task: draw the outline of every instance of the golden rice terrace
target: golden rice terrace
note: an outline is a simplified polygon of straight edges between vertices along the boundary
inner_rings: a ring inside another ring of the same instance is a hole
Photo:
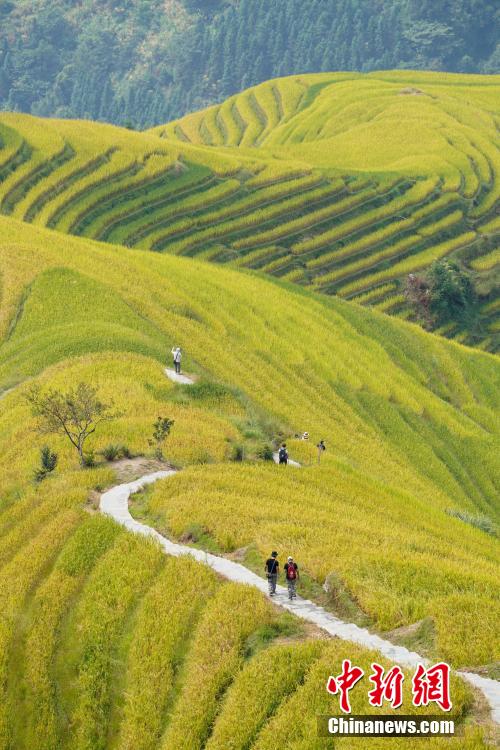
[[[22,115],[0,115],[0,212],[61,231],[141,249],[195,257],[261,272],[329,294],[335,294],[408,319],[413,315],[402,292],[407,273],[425,271],[434,260],[451,256],[473,273],[478,296],[479,322],[472,333],[452,324],[439,332],[494,351],[498,345],[498,256],[500,177],[498,138],[499,77],[402,72],[372,74],[316,74],[274,80],[248,90],[222,103],[146,133],[136,133],[106,125],[71,121],[46,121]]]

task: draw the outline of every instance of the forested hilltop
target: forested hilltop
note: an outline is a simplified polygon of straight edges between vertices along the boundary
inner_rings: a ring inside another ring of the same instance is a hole
[[[308,72],[402,68],[489,73],[500,72],[500,44],[495,49],[500,13],[495,0],[331,0],[200,0],[83,0],[77,3],[66,0],[0,0],[0,109],[28,112],[45,116],[90,118],[142,127],[164,122],[218,101],[249,86],[273,77]]]

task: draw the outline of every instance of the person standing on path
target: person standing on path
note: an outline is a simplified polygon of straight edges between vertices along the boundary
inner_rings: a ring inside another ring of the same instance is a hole
[[[172,352],[174,364],[175,373],[180,374],[181,370],[181,363],[182,353],[181,348],[178,346],[172,349]]]
[[[277,560],[278,554],[276,551],[273,551],[270,558],[268,558],[265,564],[265,570],[267,575],[269,590],[269,596],[274,596],[276,592],[276,586],[278,577],[279,569],[279,561]]]
[[[283,443],[278,452],[278,458],[279,464],[287,465],[288,461],[288,453],[287,448],[285,443]]]
[[[293,557],[289,556],[287,562],[284,566],[285,576],[287,582],[288,588],[288,598],[291,600],[296,598],[296,583],[299,578],[299,574],[298,565],[293,561]]]
[[[324,440],[320,440],[319,444],[317,445],[318,453],[318,464],[320,463],[322,454],[326,449],[325,445]]]

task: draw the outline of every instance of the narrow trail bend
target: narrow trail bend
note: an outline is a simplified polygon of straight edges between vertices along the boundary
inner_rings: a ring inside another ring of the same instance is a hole
[[[167,470],[146,475],[134,481],[116,486],[103,493],[100,500],[100,510],[133,533],[137,533],[157,540],[165,553],[177,557],[187,555],[208,566],[228,580],[249,585],[267,595],[267,581],[240,564],[198,549],[172,542],[153,528],[136,520],[131,516],[128,506],[129,497],[147,485],[176,474],[176,470]],[[418,663],[428,664],[428,660],[417,653],[396,645],[354,624],[343,621],[313,602],[299,596],[293,601],[288,600],[287,588],[278,585],[273,600],[274,604],[317,626],[332,636],[356,643],[366,648],[377,651],[393,663],[412,668],[416,667]],[[500,683],[472,672],[457,671],[458,675],[482,692],[491,709],[492,719],[500,725]],[[187,376],[178,374],[167,368],[164,373],[173,381],[184,384],[193,384],[193,380]],[[290,462],[296,466],[301,466],[295,462]]]

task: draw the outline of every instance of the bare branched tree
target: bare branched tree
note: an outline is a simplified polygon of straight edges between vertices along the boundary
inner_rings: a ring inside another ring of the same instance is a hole
[[[85,465],[84,446],[85,442],[96,430],[100,423],[112,420],[121,415],[113,411],[113,405],[102,402],[98,396],[97,388],[89,384],[81,382],[77,387],[66,392],[66,393],[53,389],[43,394],[38,386],[32,387],[26,397],[32,408],[32,414],[38,418],[38,428],[40,432],[65,435],[78,452],[81,465]]]

